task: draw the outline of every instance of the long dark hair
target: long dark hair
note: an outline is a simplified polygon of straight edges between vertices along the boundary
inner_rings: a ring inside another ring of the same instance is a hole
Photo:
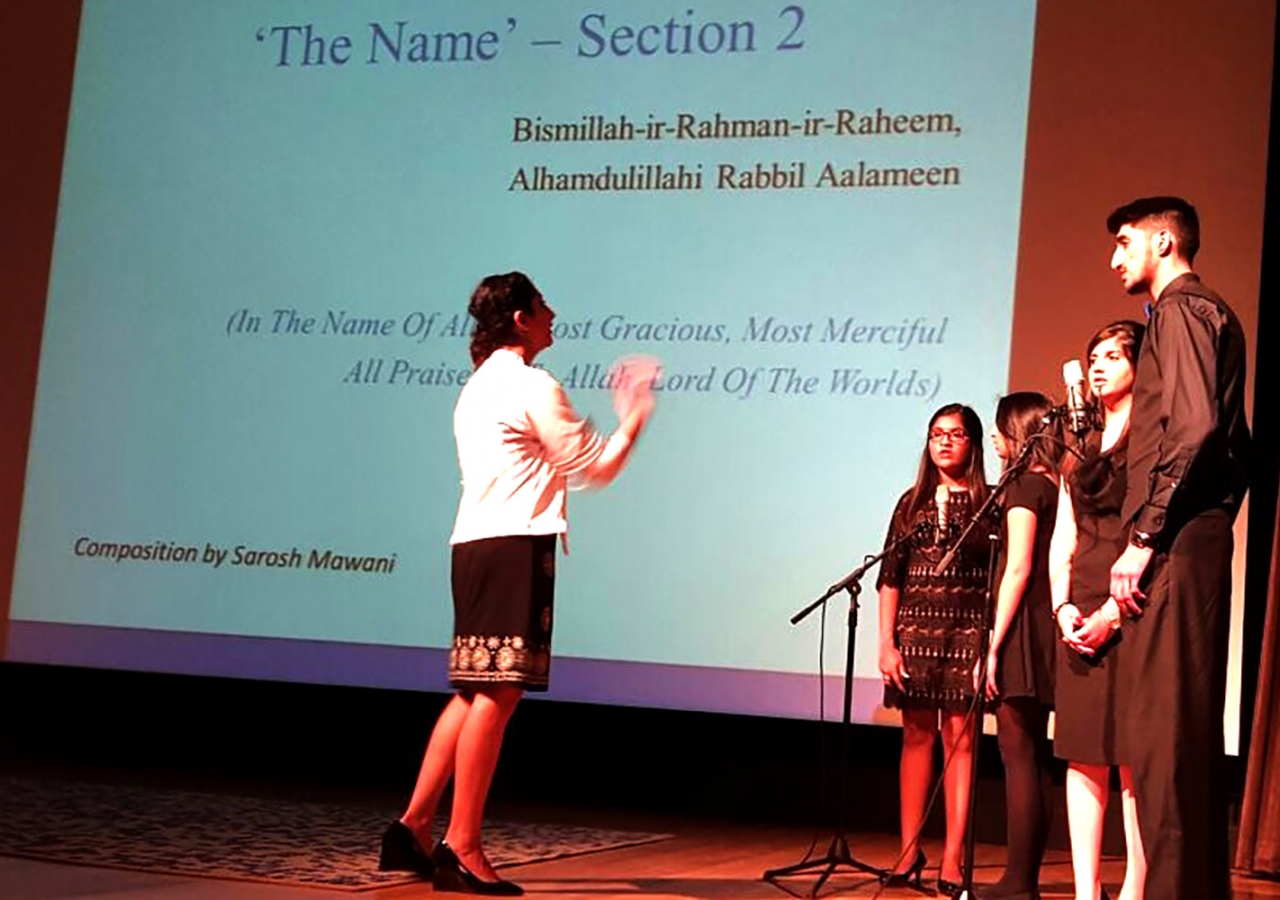
[[[983,457],[983,426],[977,413],[967,405],[952,403],[940,408],[931,415],[926,433],[926,440],[918,469],[916,481],[911,493],[907,512],[910,519],[929,507],[933,500],[940,481],[939,473],[931,458],[928,437],[937,421],[944,416],[953,415],[959,416],[968,439],[969,453],[969,464],[964,476],[972,507],[976,510],[985,500],[988,492]]]
[[[1118,345],[1135,371],[1146,330],[1144,324],[1131,320],[1118,320],[1107,325],[1097,331],[1088,342],[1085,355],[1086,373],[1090,368],[1089,359],[1096,347],[1102,342],[1115,338]],[[1075,453],[1066,453],[1061,458],[1060,473],[1064,476],[1072,475],[1080,466],[1081,458]],[[1087,445],[1096,453],[1101,450],[1102,431],[1095,431],[1087,437]],[[1114,448],[1124,446],[1127,442],[1130,422],[1126,422],[1123,432],[1117,439]],[[1093,396],[1092,384],[1086,379],[1090,396]]]
[[[506,274],[488,276],[481,281],[471,295],[468,311],[475,321],[470,341],[470,355],[475,366],[482,364],[494,350],[517,342],[514,317],[517,311],[531,314],[541,294],[531,280],[523,272],[514,271]]]
[[[1097,345],[1112,338],[1116,338],[1119,346],[1132,366],[1136,368],[1138,358],[1145,333],[1145,326],[1133,320],[1119,320],[1103,327],[1088,342],[1085,355],[1086,373],[1090,367],[1089,358]]]
[[[1042,467],[1056,473],[1061,454],[1062,442],[1057,425],[1046,425],[1044,420],[1053,406],[1049,398],[1039,392],[1023,391],[1009,394],[1001,398],[997,406],[995,421],[996,428],[1006,441],[1008,455],[1004,462],[1005,469],[1017,459],[1032,436],[1038,434],[1045,435],[1034,440],[1027,460],[1028,468]]]

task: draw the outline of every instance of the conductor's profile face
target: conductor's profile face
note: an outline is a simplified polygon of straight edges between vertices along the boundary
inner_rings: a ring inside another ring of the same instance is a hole
[[[534,298],[530,314],[518,313],[517,324],[526,347],[533,356],[550,347],[554,342],[552,326],[554,322],[555,314],[542,297]]]

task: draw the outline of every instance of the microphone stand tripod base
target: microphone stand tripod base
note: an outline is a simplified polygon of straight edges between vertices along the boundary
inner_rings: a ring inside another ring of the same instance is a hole
[[[844,830],[848,785],[854,662],[859,605],[860,579],[870,567],[910,538],[914,532],[907,532],[876,555],[867,557],[863,564],[794,616],[791,621],[794,625],[833,596],[847,590],[850,596],[845,653],[843,704],[841,726],[841,744],[838,762],[840,777],[837,798],[837,825],[835,834],[825,855],[814,859],[805,858],[799,863],[765,871],[762,879],[795,896],[801,896],[777,880],[786,877],[821,873],[807,895],[813,898],[840,866],[870,875],[883,882],[888,872],[853,858]]]
[[[815,898],[826,881],[842,866],[873,876],[876,881],[882,881],[886,875],[886,871],[855,859],[852,855],[846,837],[842,834],[838,834],[832,839],[825,856],[774,869],[766,870],[762,879],[796,896],[803,896],[791,890],[787,885],[779,883],[777,879],[820,873],[818,878],[805,897]]]

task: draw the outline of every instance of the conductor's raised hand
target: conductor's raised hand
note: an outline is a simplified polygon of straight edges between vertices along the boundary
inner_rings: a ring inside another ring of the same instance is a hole
[[[638,424],[642,426],[652,413],[655,405],[654,384],[661,375],[661,365],[655,357],[640,355],[633,355],[617,360],[611,368],[612,398],[615,411],[621,423],[639,419]]]

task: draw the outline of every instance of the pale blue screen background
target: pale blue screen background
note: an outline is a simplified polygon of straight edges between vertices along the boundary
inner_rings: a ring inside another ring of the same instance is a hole
[[[614,427],[608,392],[580,385],[583,372],[637,351],[659,357],[671,382],[647,433],[615,486],[570,498],[570,555],[559,564],[555,635],[557,696],[810,715],[816,701],[768,698],[769,675],[810,679],[818,670],[816,618],[793,628],[787,618],[878,548],[896,498],[913,480],[930,412],[947,401],[969,402],[987,420],[1006,381],[1035,7],[1032,2],[709,2],[665,8],[651,3],[163,2],[159,0],[88,0],[84,7],[13,599],[11,657],[77,662],[39,645],[37,624],[84,630],[100,645],[137,633],[277,640],[301,660],[307,648],[362,647],[361,661],[335,675],[284,666],[269,675],[366,684],[415,680],[383,672],[394,651],[445,647],[451,633],[447,544],[459,490],[450,423],[458,386],[388,383],[394,369],[468,370],[464,313],[469,292],[486,273],[523,269],[557,310],[558,343],[539,358],[602,429]],[[518,174],[624,172],[633,165],[702,173],[695,190],[520,191]],[[392,559],[390,573],[208,565],[207,546]],[[515,142],[516,118],[579,124],[585,115],[632,122],[642,135],[629,141]],[[802,134],[805,118],[874,117],[944,114],[956,127],[940,134]],[[786,118],[798,133],[772,138],[645,136],[646,124]],[[835,187],[819,183],[825,165],[836,171],[949,168],[953,186]],[[411,61],[412,34],[493,32],[483,61]],[[76,540],[195,546],[199,562],[114,561],[75,554]],[[162,662],[130,650],[112,664],[253,674],[212,642]],[[857,649],[858,675],[875,676],[874,572],[866,579]],[[901,345],[823,340],[851,318],[854,326],[918,326]],[[717,326],[715,341],[648,339],[622,325]],[[321,334],[330,316],[390,321],[387,336]],[[701,53],[735,23],[753,23],[754,49]],[[713,695],[676,678],[656,695],[643,685],[662,667],[716,680]],[[392,34],[405,22],[401,62],[382,46],[371,63],[372,22]],[[790,172],[798,187],[746,187],[743,178],[756,172]],[[843,663],[843,600],[825,661],[829,673]],[[290,311],[315,321],[312,334],[284,332]],[[633,684],[601,689],[596,675],[608,670]],[[786,341],[750,340],[768,320]],[[641,54],[633,34],[649,23],[649,48]],[[721,186],[721,166],[734,166],[734,187]],[[432,658],[419,683],[440,683]]]

